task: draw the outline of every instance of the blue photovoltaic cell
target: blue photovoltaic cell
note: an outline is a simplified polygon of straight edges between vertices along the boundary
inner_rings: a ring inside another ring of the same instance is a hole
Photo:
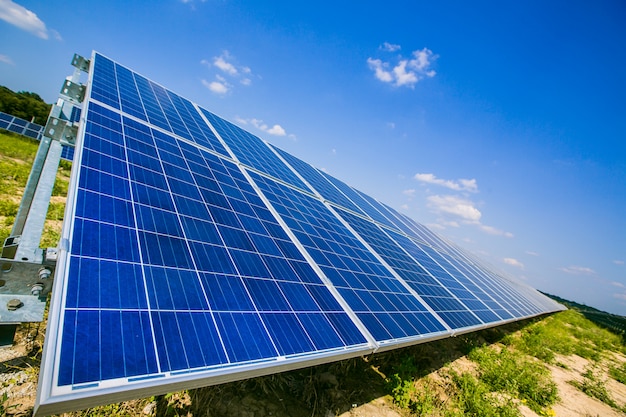
[[[235,164],[91,102],[89,106],[74,224],[65,311],[79,322],[83,316],[91,338],[105,333],[105,325],[117,330],[110,334],[113,339],[123,334],[124,317],[142,319],[142,348],[157,364],[150,372],[160,372],[227,364],[348,346],[366,342],[360,334],[276,221]],[[101,366],[112,361],[130,361],[122,342],[93,353],[76,346],[77,333],[66,329],[61,340],[61,368],[74,368],[88,362],[79,375],[64,374],[58,385],[76,384],[139,375],[144,368],[124,367],[107,374]],[[89,312],[93,309],[107,309],[107,321]],[[135,355],[135,347],[128,354]]]
[[[299,192],[257,174],[252,174],[254,180],[296,236],[367,328],[378,341],[417,336],[426,333],[446,330],[427,310],[356,238],[321,202],[312,196]]]
[[[100,54],[93,55],[68,200],[68,223],[63,230],[64,249],[60,253],[48,327],[37,409],[52,414],[147,393],[179,389],[190,380],[196,386],[294,368],[418,342],[558,310],[562,308],[533,289],[503,277],[421,225],[368,196]],[[0,114],[0,127],[23,130],[29,126]]]
[[[445,285],[444,280],[448,280],[452,277],[446,277],[439,271],[427,270],[417,262],[416,257],[421,255],[418,246],[408,239],[398,234],[391,236],[387,234],[380,228],[374,224],[342,210],[341,215],[383,258],[422,298],[433,310],[444,317],[447,324],[453,328],[457,328],[480,324],[481,322],[466,304],[458,299],[453,289]]]

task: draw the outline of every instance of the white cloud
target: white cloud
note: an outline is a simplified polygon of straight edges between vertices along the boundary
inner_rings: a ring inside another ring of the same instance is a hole
[[[17,4],[10,0],[0,0],[0,19],[5,21],[42,39],[48,40],[50,33],[45,24],[35,13],[22,6]]]
[[[222,81],[214,81],[210,82],[204,79],[200,80],[204,86],[214,93],[222,95],[228,93],[229,89],[229,85],[226,83]]]
[[[252,72],[250,68],[246,66],[238,66],[234,57],[226,50],[219,56],[213,57],[212,60],[202,59],[200,63],[210,69],[216,69],[220,72],[215,75],[215,81],[207,83],[213,87],[208,87],[206,83],[203,79],[203,84],[213,92],[222,95],[232,90],[232,85],[227,80],[226,76],[230,82],[237,82],[242,85],[249,86],[252,84]]]
[[[288,135],[284,128],[281,125],[277,124],[270,126],[261,120],[256,118],[248,119],[236,118],[237,122],[244,124],[250,124],[256,128],[267,133],[271,135],[278,136],[286,136],[293,140],[296,140],[296,136],[292,134]]]
[[[228,58],[228,53],[226,50],[221,56],[213,58],[213,65],[222,71],[232,76],[238,75],[238,71],[233,64],[226,61],[226,58]]]
[[[384,51],[390,52],[394,52],[401,49],[401,46],[396,44],[392,44],[387,42],[385,42],[378,48]]]
[[[367,62],[369,66],[375,73],[375,77],[379,80],[383,82],[387,82],[388,83],[393,81],[393,75],[385,69],[389,64],[384,63],[379,59],[368,58]]]
[[[433,62],[439,57],[426,47],[412,52],[412,58],[408,59],[400,57],[397,57],[395,62],[385,62],[380,59],[368,58],[367,63],[369,67],[374,73],[376,78],[382,82],[389,83],[397,87],[405,86],[412,88],[420,81],[425,78],[431,78],[435,76],[436,72],[430,68]],[[385,43],[380,49],[391,52],[399,50],[401,46]]]
[[[495,236],[501,236],[509,238],[514,238],[513,234],[485,224],[481,223],[482,213],[477,209],[472,201],[464,198],[452,195],[432,195],[427,197],[428,205],[434,213],[446,216],[452,216],[454,219],[444,218],[439,219],[438,222],[442,227],[459,227],[458,221],[464,224],[473,225],[483,232]]]
[[[434,77],[437,73],[433,70],[427,70],[433,61],[437,59],[437,56],[433,55],[432,51],[426,48],[423,49],[418,51],[413,52],[414,59],[409,62],[410,67],[414,68],[419,71],[423,71],[427,77]]]
[[[623,265],[626,263],[622,260],[613,260],[613,263],[616,265]]]
[[[504,258],[503,261],[505,264],[513,266],[519,268],[523,270],[525,265],[516,259],[512,258]]]
[[[532,251],[527,251],[525,252],[527,255],[534,256],[539,256],[539,253]]]
[[[452,180],[446,180],[438,178],[432,173],[419,173],[414,175],[414,179],[421,182],[442,186],[456,191],[461,191],[478,192],[477,182],[476,179],[460,179],[456,181]]]
[[[471,201],[458,197],[450,195],[440,196],[442,195],[435,195],[427,197],[429,204],[436,212],[443,212],[457,216],[468,222],[477,223],[481,217],[481,212],[475,207]]]
[[[410,207],[409,206],[408,204],[403,204],[399,207],[403,210],[408,211]]]
[[[280,125],[276,124],[273,127],[267,130],[267,133],[278,136],[286,136],[286,133],[284,129]]]
[[[622,288],[626,288],[626,284],[625,286],[623,283],[615,281],[613,281],[610,283],[614,286]]]
[[[393,69],[393,73],[395,80],[395,85],[398,86],[408,85],[411,86],[418,82],[418,77],[416,73],[412,71],[407,71],[408,60],[401,60]]]
[[[11,65],[14,65],[14,63],[10,57],[5,55],[0,54],[0,62]]]
[[[574,265],[572,266],[559,268],[561,271],[569,274],[580,275],[595,275],[596,273],[593,269],[586,267],[578,266]]]

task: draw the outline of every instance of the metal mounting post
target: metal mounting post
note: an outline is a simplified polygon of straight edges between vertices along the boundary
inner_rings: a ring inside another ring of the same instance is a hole
[[[76,68],[74,74],[66,79],[61,89],[58,102],[51,109],[14,223],[11,235],[5,241],[3,246],[0,273],[0,346],[12,342],[16,328],[18,323],[43,321],[46,298],[52,287],[52,278],[56,259],[55,250],[44,251],[39,246],[61,156],[62,145],[74,145],[78,127],[71,119],[74,107],[81,106],[85,92],[85,87],[79,83],[81,71],[89,71],[90,61],[75,54],[72,63]]]

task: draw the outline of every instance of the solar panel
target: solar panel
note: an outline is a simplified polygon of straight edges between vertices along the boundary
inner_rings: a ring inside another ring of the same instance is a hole
[[[561,309],[558,305],[536,291],[498,275],[418,223],[178,95],[94,51],[79,132],[52,299],[36,409],[37,414],[57,413],[109,402],[213,384],[332,361],[444,337]]]

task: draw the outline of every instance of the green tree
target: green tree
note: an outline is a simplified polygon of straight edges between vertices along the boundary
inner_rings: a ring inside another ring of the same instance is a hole
[[[51,104],[47,104],[38,94],[24,91],[15,92],[4,86],[0,86],[0,111],[4,112],[23,119],[30,121],[34,118],[34,122],[41,125],[45,125],[51,108]]]

